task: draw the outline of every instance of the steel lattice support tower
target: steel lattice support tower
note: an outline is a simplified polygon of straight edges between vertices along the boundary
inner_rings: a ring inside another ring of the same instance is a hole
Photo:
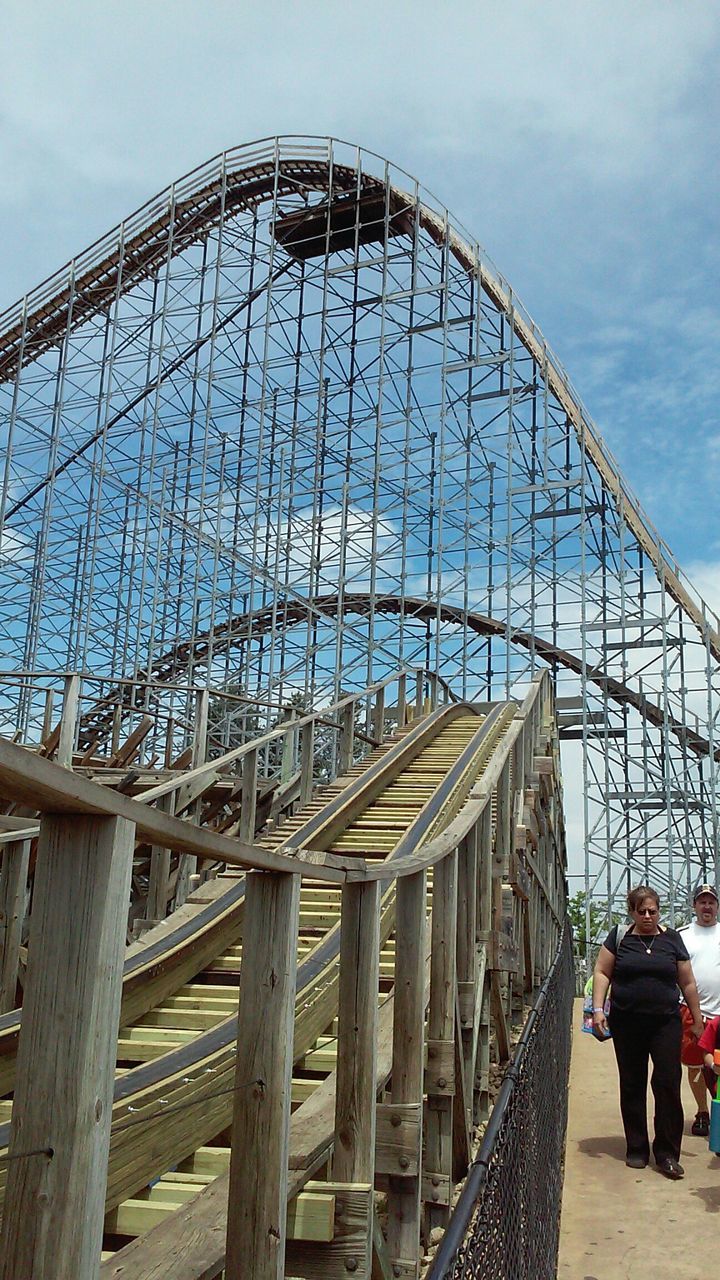
[[[700,872],[710,874],[717,863],[716,754],[720,628],[640,508],[544,338],[480,247],[415,180],[380,158],[334,140],[288,138],[227,151],[169,188],[0,318],[0,431],[5,457],[0,500],[0,634],[4,672],[27,673],[1,685],[3,731],[37,741],[43,716],[43,688],[65,669],[94,673],[97,696],[127,679],[129,716],[141,705],[182,728],[194,686],[240,690],[278,704],[298,692],[315,703],[378,678],[402,661],[434,665],[460,694],[483,699],[521,692],[540,663],[554,669],[565,737],[567,786],[583,796],[586,889],[612,905],[631,882],[649,879],[678,904]],[[80,740],[104,733],[102,707],[86,708]]]

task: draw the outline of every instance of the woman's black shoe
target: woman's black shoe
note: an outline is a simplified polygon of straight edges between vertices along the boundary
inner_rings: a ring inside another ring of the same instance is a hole
[[[684,1168],[678,1162],[669,1157],[657,1162],[657,1168],[663,1175],[672,1180],[678,1180],[684,1178]]]
[[[708,1111],[699,1111],[695,1117],[694,1121],[691,1128],[691,1133],[695,1136],[708,1137],[709,1133],[709,1126],[710,1120]]]
[[[639,1155],[628,1155],[625,1162],[627,1167],[635,1169],[643,1169],[647,1166],[648,1162],[647,1158]]]

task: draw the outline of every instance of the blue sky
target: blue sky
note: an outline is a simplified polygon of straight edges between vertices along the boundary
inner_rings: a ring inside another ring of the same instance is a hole
[[[720,9],[698,3],[482,3],[407,3],[245,2],[69,3],[26,2],[5,7],[0,45],[6,72],[0,87],[0,309],[10,303],[161,188],[223,148],[279,132],[333,134],[375,149],[418,176],[482,243],[544,331],[657,527],[716,608],[720,605],[720,526],[714,494],[720,483],[718,144]]]

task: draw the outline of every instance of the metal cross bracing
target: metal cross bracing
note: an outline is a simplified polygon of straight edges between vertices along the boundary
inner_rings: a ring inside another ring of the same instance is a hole
[[[716,754],[720,625],[688,583],[626,484],[545,340],[479,246],[414,179],[377,156],[338,141],[285,137],[226,152],[169,188],[0,318],[0,430],[5,456],[0,503],[0,639],[4,669],[93,671],[107,681],[137,681],[127,714],[149,697],[144,680],[175,683],[166,714],[191,723],[193,688],[205,684],[281,704],[295,694],[316,705],[368,684],[403,662],[437,669],[461,696],[487,699],[521,691],[539,664],[552,663],[563,716],[569,814],[583,812],[569,860],[588,891],[612,908],[631,882],[650,878],[673,911],[683,909],[691,882],[717,865]],[[29,739],[40,735],[44,703],[30,679],[2,698],[3,729]],[[471,621],[479,614],[494,621],[483,633]]]

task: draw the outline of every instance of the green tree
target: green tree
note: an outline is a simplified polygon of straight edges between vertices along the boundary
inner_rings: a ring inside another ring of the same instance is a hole
[[[258,736],[265,730],[258,713],[258,708],[252,704],[234,700],[246,692],[238,682],[231,682],[227,687],[228,698],[220,694],[210,697],[208,705],[208,758],[214,759]]]
[[[587,896],[584,890],[579,890],[568,900],[568,914],[571,921],[575,950],[584,956],[588,946],[597,945],[597,940],[605,936],[606,927],[625,919],[624,913],[614,911],[610,913],[610,920],[608,925],[607,904],[601,901],[590,900],[589,910],[590,928],[590,937],[587,936],[587,914],[586,910]]]

